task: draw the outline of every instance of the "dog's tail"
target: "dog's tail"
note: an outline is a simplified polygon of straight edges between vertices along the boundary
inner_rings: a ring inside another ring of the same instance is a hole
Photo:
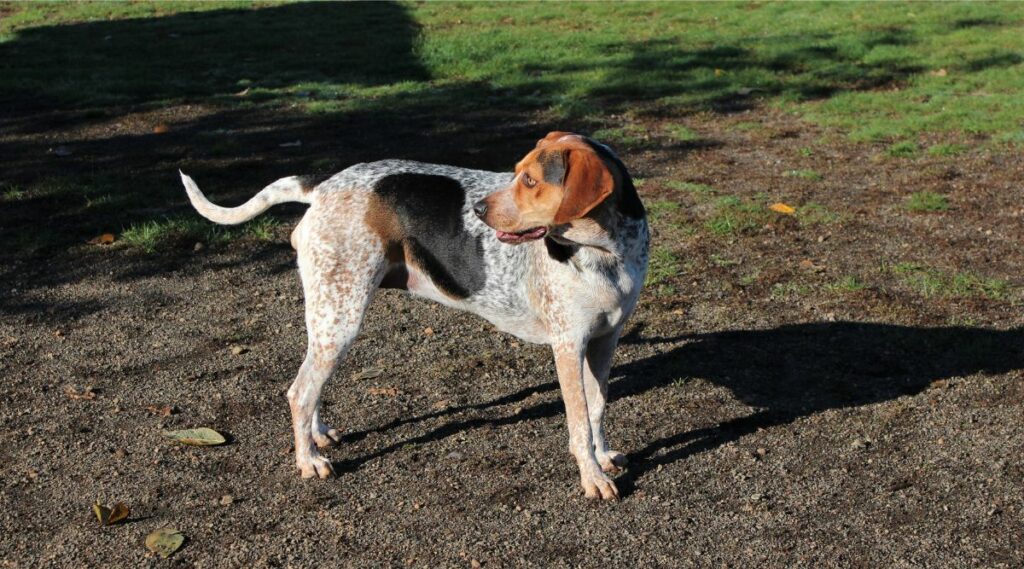
[[[311,185],[302,178],[294,176],[280,179],[267,186],[245,203],[235,208],[221,207],[209,201],[190,177],[179,171],[190,200],[195,209],[205,218],[219,224],[231,225],[245,222],[259,215],[274,205],[290,202],[312,203],[314,196]]]

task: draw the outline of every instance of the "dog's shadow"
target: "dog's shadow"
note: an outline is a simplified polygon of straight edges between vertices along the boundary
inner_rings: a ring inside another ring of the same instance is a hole
[[[650,470],[736,440],[761,428],[786,424],[821,411],[865,405],[919,393],[938,380],[984,372],[995,374],[1024,369],[1024,329],[999,330],[963,327],[925,328],[883,324],[839,322],[787,325],[765,330],[735,331],[665,337],[645,337],[642,328],[635,328],[621,343],[676,346],[656,355],[618,365],[612,372],[611,399],[638,395],[689,378],[701,378],[726,387],[742,402],[756,409],[752,414],[710,427],[693,430],[684,428],[629,452],[630,466],[626,475],[619,478],[623,492],[628,493],[634,482]],[[407,445],[435,441],[463,431],[489,425],[505,425],[559,414],[563,411],[560,399],[532,405],[498,418],[475,418],[447,423],[424,434],[336,464],[337,471],[355,470],[366,462]],[[522,401],[537,393],[558,389],[554,381],[521,390],[488,402],[457,407],[415,417],[396,420],[379,428],[347,435],[345,440],[356,441],[371,432],[383,432],[405,424],[466,412],[498,407]],[[661,407],[662,423],[685,423],[687,410]]]

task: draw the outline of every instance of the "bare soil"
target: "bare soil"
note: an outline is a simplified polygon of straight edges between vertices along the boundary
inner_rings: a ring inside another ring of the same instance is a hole
[[[550,129],[588,129],[586,124],[556,124],[540,115],[365,116],[336,119],[268,111],[230,112],[194,105],[155,110],[118,108],[97,115],[26,108],[9,112],[0,130],[7,182],[27,184],[48,176],[101,176],[119,192],[152,192],[153,208],[99,221],[71,199],[33,199],[3,204],[6,236],[56,227],[54,245],[32,252],[7,249],[0,258],[0,563],[5,567],[471,566],[860,567],[1020,567],[1024,562],[1024,312],[1021,308],[1024,160],[1009,151],[976,149],[954,157],[891,158],[882,146],[860,145],[768,109],[685,117],[701,141],[679,144],[654,136],[621,151],[647,202],[674,200],[683,208],[656,221],[654,243],[677,252],[680,274],[644,294],[617,355],[611,388],[609,439],[632,463],[617,480],[624,497],[614,504],[584,501],[568,446],[550,351],[496,332],[481,320],[390,291],[378,295],[358,344],[326,390],[325,417],[346,434],[344,444],[327,452],[340,476],[330,481],[302,481],[294,470],[285,392],[301,360],[305,341],[300,288],[287,235],[301,209],[277,210],[286,222],[273,242],[238,240],[193,250],[194,242],[171,244],[150,255],[120,244],[106,247],[85,244],[86,239],[135,221],[189,211],[175,173],[181,166],[219,201],[236,203],[279,176],[333,171],[363,160],[397,157],[506,170]],[[673,188],[672,181],[700,183],[753,202],[818,203],[838,217],[806,225],[781,214],[751,230],[716,236],[704,226],[716,201]],[[891,266],[910,262],[945,274],[968,273],[1008,282],[1006,294],[923,293]],[[229,435],[229,445],[212,448],[179,447],[162,439],[161,430],[209,425]],[[146,553],[143,538],[165,524],[180,529],[188,541],[168,562]],[[100,528],[89,508],[96,498],[131,506],[129,523]],[[948,212],[911,214],[904,206],[907,195],[924,189],[948,196]],[[219,154],[196,143],[198,134],[231,132],[231,152]],[[865,285],[845,292],[828,285],[855,274]],[[74,150],[64,158],[47,151],[60,143]],[[785,174],[813,168],[820,181]],[[167,405],[176,411],[167,418],[146,409]],[[74,394],[92,385],[95,399],[73,399]],[[378,377],[357,379],[359,372],[381,367]],[[659,118],[641,124],[655,133]]]

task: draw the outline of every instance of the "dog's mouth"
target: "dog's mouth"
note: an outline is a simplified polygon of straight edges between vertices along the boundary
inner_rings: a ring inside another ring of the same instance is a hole
[[[510,244],[517,244],[542,238],[547,234],[547,227],[536,227],[519,232],[507,232],[496,229],[496,236],[499,241]]]

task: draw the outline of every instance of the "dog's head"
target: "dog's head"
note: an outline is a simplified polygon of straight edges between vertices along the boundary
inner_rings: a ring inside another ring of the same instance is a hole
[[[474,210],[483,222],[496,230],[498,239],[506,243],[518,244],[544,237],[552,228],[571,223],[586,216],[613,193],[616,183],[615,176],[610,168],[615,168],[595,152],[593,143],[576,134],[565,132],[551,132],[515,166],[515,175],[510,186],[489,195],[474,205]]]

